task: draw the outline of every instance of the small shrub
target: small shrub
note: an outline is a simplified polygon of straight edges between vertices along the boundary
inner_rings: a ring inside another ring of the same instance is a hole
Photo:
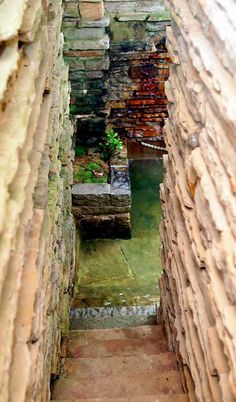
[[[84,156],[86,153],[86,148],[82,146],[77,146],[75,149],[75,156],[79,157],[80,156]]]
[[[119,151],[122,150],[123,146],[122,142],[119,137],[118,133],[117,133],[112,129],[108,130],[107,130],[102,142],[99,144],[101,152],[101,157],[102,159],[107,160],[113,155]]]
[[[102,166],[101,166],[104,162],[101,161],[101,165],[98,163],[94,162],[90,162],[85,166],[77,166],[77,168],[75,172],[74,173],[74,178],[77,182],[82,183],[107,183],[108,179],[108,175],[104,170]],[[104,175],[98,177],[94,175],[93,171],[104,173]]]
[[[94,171],[103,172],[103,170],[100,164],[95,162],[89,162],[87,166],[86,165],[87,170]]]

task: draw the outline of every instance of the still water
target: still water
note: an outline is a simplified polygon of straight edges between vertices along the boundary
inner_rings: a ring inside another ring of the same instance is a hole
[[[79,253],[78,282],[78,293],[76,297],[76,305],[81,307],[92,306],[96,307],[107,306],[149,305],[159,300],[158,278],[161,272],[159,224],[161,217],[161,212],[159,192],[159,187],[163,177],[162,158],[142,160],[130,160],[130,174],[132,186],[132,209],[131,213],[132,227],[132,240],[92,240],[82,242]]]

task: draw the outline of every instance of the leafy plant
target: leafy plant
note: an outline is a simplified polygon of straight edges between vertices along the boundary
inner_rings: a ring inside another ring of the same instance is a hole
[[[122,149],[123,147],[122,141],[120,139],[118,133],[117,133],[112,129],[106,131],[105,135],[102,142],[99,144],[101,152],[101,158],[105,160],[107,160],[113,155]]]
[[[75,149],[75,155],[78,156],[84,156],[86,153],[86,148],[82,146],[77,146]]]

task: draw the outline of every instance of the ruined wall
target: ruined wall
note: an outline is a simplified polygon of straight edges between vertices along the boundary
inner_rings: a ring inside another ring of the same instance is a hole
[[[115,2],[105,1],[105,7],[111,18],[109,27],[110,41],[110,49],[109,53],[110,61],[107,84],[108,92],[108,98],[110,109],[109,124],[117,129],[121,134],[125,134],[129,138],[140,139],[144,136],[146,141],[162,140],[162,129],[167,112],[166,107],[167,102],[164,90],[164,83],[169,74],[169,59],[165,44],[166,34],[165,29],[170,23],[170,16],[161,0],[153,2],[139,1]]]
[[[65,11],[63,21],[63,31],[65,35],[65,57],[70,66],[70,77],[72,86],[71,111],[78,117],[78,130],[76,138],[77,143],[85,141],[91,144],[104,134],[106,127],[112,126],[122,134],[130,137],[160,140],[165,117],[167,116],[166,107],[167,100],[164,91],[164,83],[169,73],[169,60],[165,45],[165,28],[170,22],[170,17],[165,7],[163,0],[153,1],[95,1],[64,0]]]
[[[236,29],[234,16],[235,4],[221,0],[211,1],[169,0],[168,5],[172,12],[172,28],[168,30],[168,48],[173,62],[169,82],[166,87],[169,103],[168,108],[170,117],[166,124],[165,137],[169,155],[165,159],[165,179],[161,191],[164,213],[161,228],[164,274],[161,281],[162,305],[162,315],[168,335],[170,347],[175,349],[187,372],[189,368],[195,384],[198,402],[210,401],[227,402],[236,400],[236,357],[235,340],[236,318],[236,253],[235,249],[236,227],[236,166],[235,162],[236,148],[236,122],[235,51]]]
[[[2,402],[44,401],[49,400],[49,388],[50,374],[57,375],[61,336],[67,332],[69,306],[72,289],[73,265],[73,223],[71,213],[71,200],[70,187],[72,183],[71,157],[70,153],[72,129],[68,117],[68,72],[63,62],[62,56],[63,38],[60,32],[62,16],[61,2],[57,0],[17,0],[13,1],[2,0],[0,4],[0,40],[1,44],[0,61],[0,160],[1,167],[0,204],[0,393]]]

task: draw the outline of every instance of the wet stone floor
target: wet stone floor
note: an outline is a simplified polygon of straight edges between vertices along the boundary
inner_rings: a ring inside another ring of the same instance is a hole
[[[162,181],[163,173],[162,158],[146,160],[130,160],[130,172],[132,187],[132,210],[131,214],[132,224],[132,240],[95,240],[83,241],[80,248],[79,257],[78,286],[78,292],[75,301],[75,307],[88,307],[143,305],[150,305],[159,300],[158,277],[161,272],[159,226],[161,214],[159,191],[159,186]]]

